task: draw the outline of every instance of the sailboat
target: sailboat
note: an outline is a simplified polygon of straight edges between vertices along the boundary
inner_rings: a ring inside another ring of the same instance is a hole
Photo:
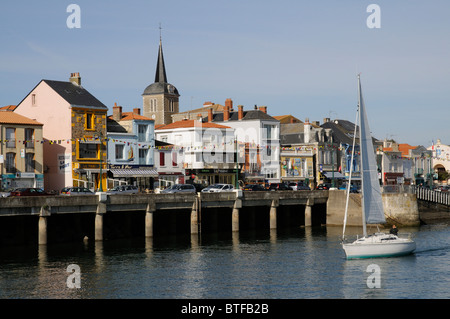
[[[382,200],[381,189],[378,179],[378,173],[374,149],[361,90],[361,86],[360,75],[358,75],[358,100],[357,123],[359,119],[360,162],[361,177],[362,213],[363,237],[359,238],[352,242],[346,243],[345,232],[347,218],[349,197],[353,167],[353,160],[354,154],[357,124],[355,124],[350,172],[347,188],[347,193],[343,231],[342,240],[342,245],[346,255],[347,259],[360,258],[391,257],[405,255],[412,253],[416,249],[416,244],[409,236],[405,238],[399,235],[387,234],[379,231],[371,235],[367,235],[367,224],[382,224],[386,222],[384,212]]]

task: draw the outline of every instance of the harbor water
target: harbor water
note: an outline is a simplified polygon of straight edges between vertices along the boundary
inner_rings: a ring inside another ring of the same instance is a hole
[[[0,298],[5,299],[208,299],[306,299],[310,298],[357,299],[441,299],[450,297],[450,230],[448,222],[400,230],[413,233],[418,249],[412,254],[404,257],[355,260],[346,260],[340,241],[342,229],[338,227],[310,227],[269,231],[204,234],[200,236],[166,236],[152,239],[146,238],[120,239],[100,242],[88,241],[77,243],[51,244],[38,246],[2,247],[0,254]],[[350,228],[349,232],[359,233],[360,229]]]

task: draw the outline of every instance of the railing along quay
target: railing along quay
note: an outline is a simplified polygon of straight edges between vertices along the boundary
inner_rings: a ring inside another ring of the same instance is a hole
[[[437,191],[429,189],[422,187],[416,187],[415,190],[415,194],[416,192],[417,199],[427,201],[444,205],[449,206],[450,206],[450,194],[447,192]]]
[[[450,206],[450,192],[445,192],[433,190],[428,188],[415,185],[387,185],[382,187],[384,193],[405,193],[416,194],[417,199],[429,202]]]

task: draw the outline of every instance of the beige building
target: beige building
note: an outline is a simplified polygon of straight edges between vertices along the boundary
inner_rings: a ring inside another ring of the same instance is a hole
[[[142,95],[143,97],[143,116],[155,120],[155,125],[168,124],[172,123],[172,115],[179,112],[179,93],[175,86],[167,82],[167,78],[166,74],[163,54],[161,41],[160,40],[155,78],[155,82],[151,85],[147,86]]]
[[[10,111],[0,110],[0,178],[1,184],[0,188],[5,189],[20,187],[33,187],[44,188],[44,183],[43,144],[42,130],[44,125],[36,121]]]

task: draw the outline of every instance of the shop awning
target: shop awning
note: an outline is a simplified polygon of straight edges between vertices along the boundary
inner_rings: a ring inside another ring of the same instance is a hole
[[[345,177],[342,173],[335,171],[334,174],[334,178],[337,179],[345,179]],[[322,173],[324,174],[326,178],[332,179],[333,177],[333,172],[326,172]]]
[[[115,177],[158,177],[158,172],[154,169],[110,169],[110,171],[113,175]]]

